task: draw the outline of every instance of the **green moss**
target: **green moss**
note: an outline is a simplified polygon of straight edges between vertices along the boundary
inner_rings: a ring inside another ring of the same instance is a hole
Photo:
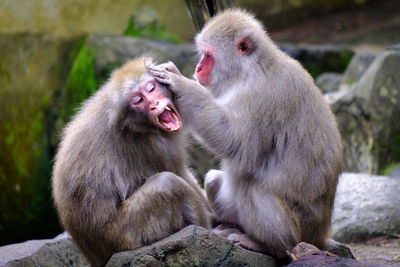
[[[400,167],[400,162],[396,162],[398,163],[393,163],[388,165],[387,167],[382,170],[381,170],[380,174],[385,176],[389,176],[390,172],[395,169],[395,168]]]
[[[400,133],[397,133],[394,137],[387,139],[391,141],[385,141],[383,140],[379,142],[376,141],[373,150],[371,149],[374,156],[378,158],[379,169],[378,173],[384,174],[389,172],[395,167],[392,167],[400,162]]]
[[[354,53],[352,51],[348,51],[344,50],[345,51],[341,51],[338,64],[338,68],[344,71],[350,62],[352,57],[353,57]]]
[[[69,75],[67,79],[65,93],[62,99],[62,117],[63,121],[68,121],[82,102],[90,96],[97,90],[98,86],[98,82],[95,75],[94,64],[94,51],[89,50],[84,44],[79,51],[74,62]]]

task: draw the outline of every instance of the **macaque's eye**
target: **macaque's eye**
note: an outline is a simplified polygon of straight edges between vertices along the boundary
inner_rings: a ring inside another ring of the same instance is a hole
[[[143,102],[143,98],[139,96],[136,96],[132,98],[132,103],[137,104],[141,104],[139,103]]]
[[[239,43],[239,49],[243,52],[247,50],[248,50],[248,44],[246,42],[243,42]]]
[[[154,83],[149,83],[146,87],[146,91],[150,93],[151,92],[155,89],[155,87]]]

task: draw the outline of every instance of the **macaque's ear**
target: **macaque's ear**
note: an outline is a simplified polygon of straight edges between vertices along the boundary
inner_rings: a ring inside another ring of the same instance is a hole
[[[241,54],[246,56],[251,54],[253,50],[254,46],[252,39],[248,36],[243,36],[239,38],[237,42],[237,48],[238,50]]]

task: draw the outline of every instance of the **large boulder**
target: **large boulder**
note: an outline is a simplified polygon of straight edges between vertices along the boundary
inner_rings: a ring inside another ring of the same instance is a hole
[[[33,238],[54,236],[59,230],[58,221],[50,200],[50,188],[49,183],[51,167],[52,150],[49,137],[52,129],[55,115],[52,108],[54,104],[53,99],[65,82],[75,54],[74,49],[78,44],[80,40],[71,40],[47,36],[40,34],[2,34],[0,38],[0,105],[2,109],[0,113],[0,152],[0,245]]]
[[[366,174],[348,173],[343,173],[340,177],[336,195],[332,223],[332,228],[333,238],[342,242],[346,242],[361,241],[373,237],[381,235],[400,232],[400,179],[382,176],[374,176]]]
[[[352,57],[354,53],[351,49],[345,46],[341,45],[303,45],[299,46],[295,45],[283,44],[279,46],[283,51],[292,57],[300,62],[310,73],[314,78],[321,74],[325,72],[337,72],[341,73],[345,70]]]
[[[318,76],[315,81],[316,84],[324,94],[330,92],[337,91],[342,80],[342,74],[333,72],[327,72]]]
[[[379,55],[357,83],[349,89],[341,90],[334,94],[326,95],[326,99],[330,102],[332,109],[336,116],[343,139],[344,146],[345,170],[357,172],[378,173],[390,165],[400,161],[400,126],[399,122],[400,106],[400,77],[399,73],[400,65],[400,51],[394,49],[384,51]]]
[[[180,231],[150,245],[135,250],[118,252],[113,255],[106,266],[211,266],[269,266],[274,267],[280,264],[271,256],[250,251],[236,245],[232,242],[215,234],[211,231],[195,225],[190,225]],[[40,240],[33,240],[18,244],[9,245],[0,247],[0,266],[13,266],[11,267],[34,266],[44,267],[51,266],[88,266],[87,261],[72,241],[69,234],[65,232],[54,239]],[[346,262],[346,258],[354,258],[349,248],[339,243],[333,241],[328,251],[342,257],[335,262]],[[298,245],[305,245],[312,248],[306,261],[302,260],[301,262],[310,264],[317,260],[312,255],[325,254],[309,244],[301,243]],[[303,257],[295,252],[296,256],[294,259]],[[314,249],[319,253],[314,253]]]
[[[237,246],[231,242],[203,228],[191,225],[185,228],[175,234],[153,244],[133,251],[127,251],[114,254],[106,266],[195,266],[277,266],[276,261],[270,256],[250,251]]]
[[[344,86],[349,87],[357,82],[358,82],[365,72],[376,58],[376,55],[372,53],[366,52],[362,52],[360,53],[356,53],[352,58],[350,62],[343,75],[341,82],[342,86]]]
[[[231,242],[201,227],[191,225],[168,237],[152,244],[136,250],[120,252],[113,255],[106,266],[200,266],[268,266],[273,267],[277,266],[276,261],[270,256],[250,251],[235,245]],[[87,266],[88,263],[67,234],[64,234],[54,239],[48,240],[39,240],[29,241],[22,243],[0,247],[0,266],[20,267],[25,266],[38,266],[42,267],[63,266]]]
[[[64,233],[53,239],[39,240],[32,240],[17,244],[0,247],[0,266],[16,267],[31,266],[49,267],[58,266],[72,266],[81,267],[88,266],[88,262],[75,245],[68,234]]]

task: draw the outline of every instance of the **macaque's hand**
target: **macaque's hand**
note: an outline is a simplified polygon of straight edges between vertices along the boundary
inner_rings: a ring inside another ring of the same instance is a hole
[[[182,93],[182,89],[185,88],[184,84],[188,79],[180,73],[178,69],[175,65],[175,64],[171,62],[167,62],[156,66],[151,66],[147,68],[150,74],[159,82],[168,86],[170,90],[174,93],[179,97]]]
[[[170,72],[171,72],[178,75],[182,75],[176,66],[173,62],[170,61],[168,62],[154,66],[154,68],[160,69],[163,70]],[[148,68],[151,69],[153,68]]]

